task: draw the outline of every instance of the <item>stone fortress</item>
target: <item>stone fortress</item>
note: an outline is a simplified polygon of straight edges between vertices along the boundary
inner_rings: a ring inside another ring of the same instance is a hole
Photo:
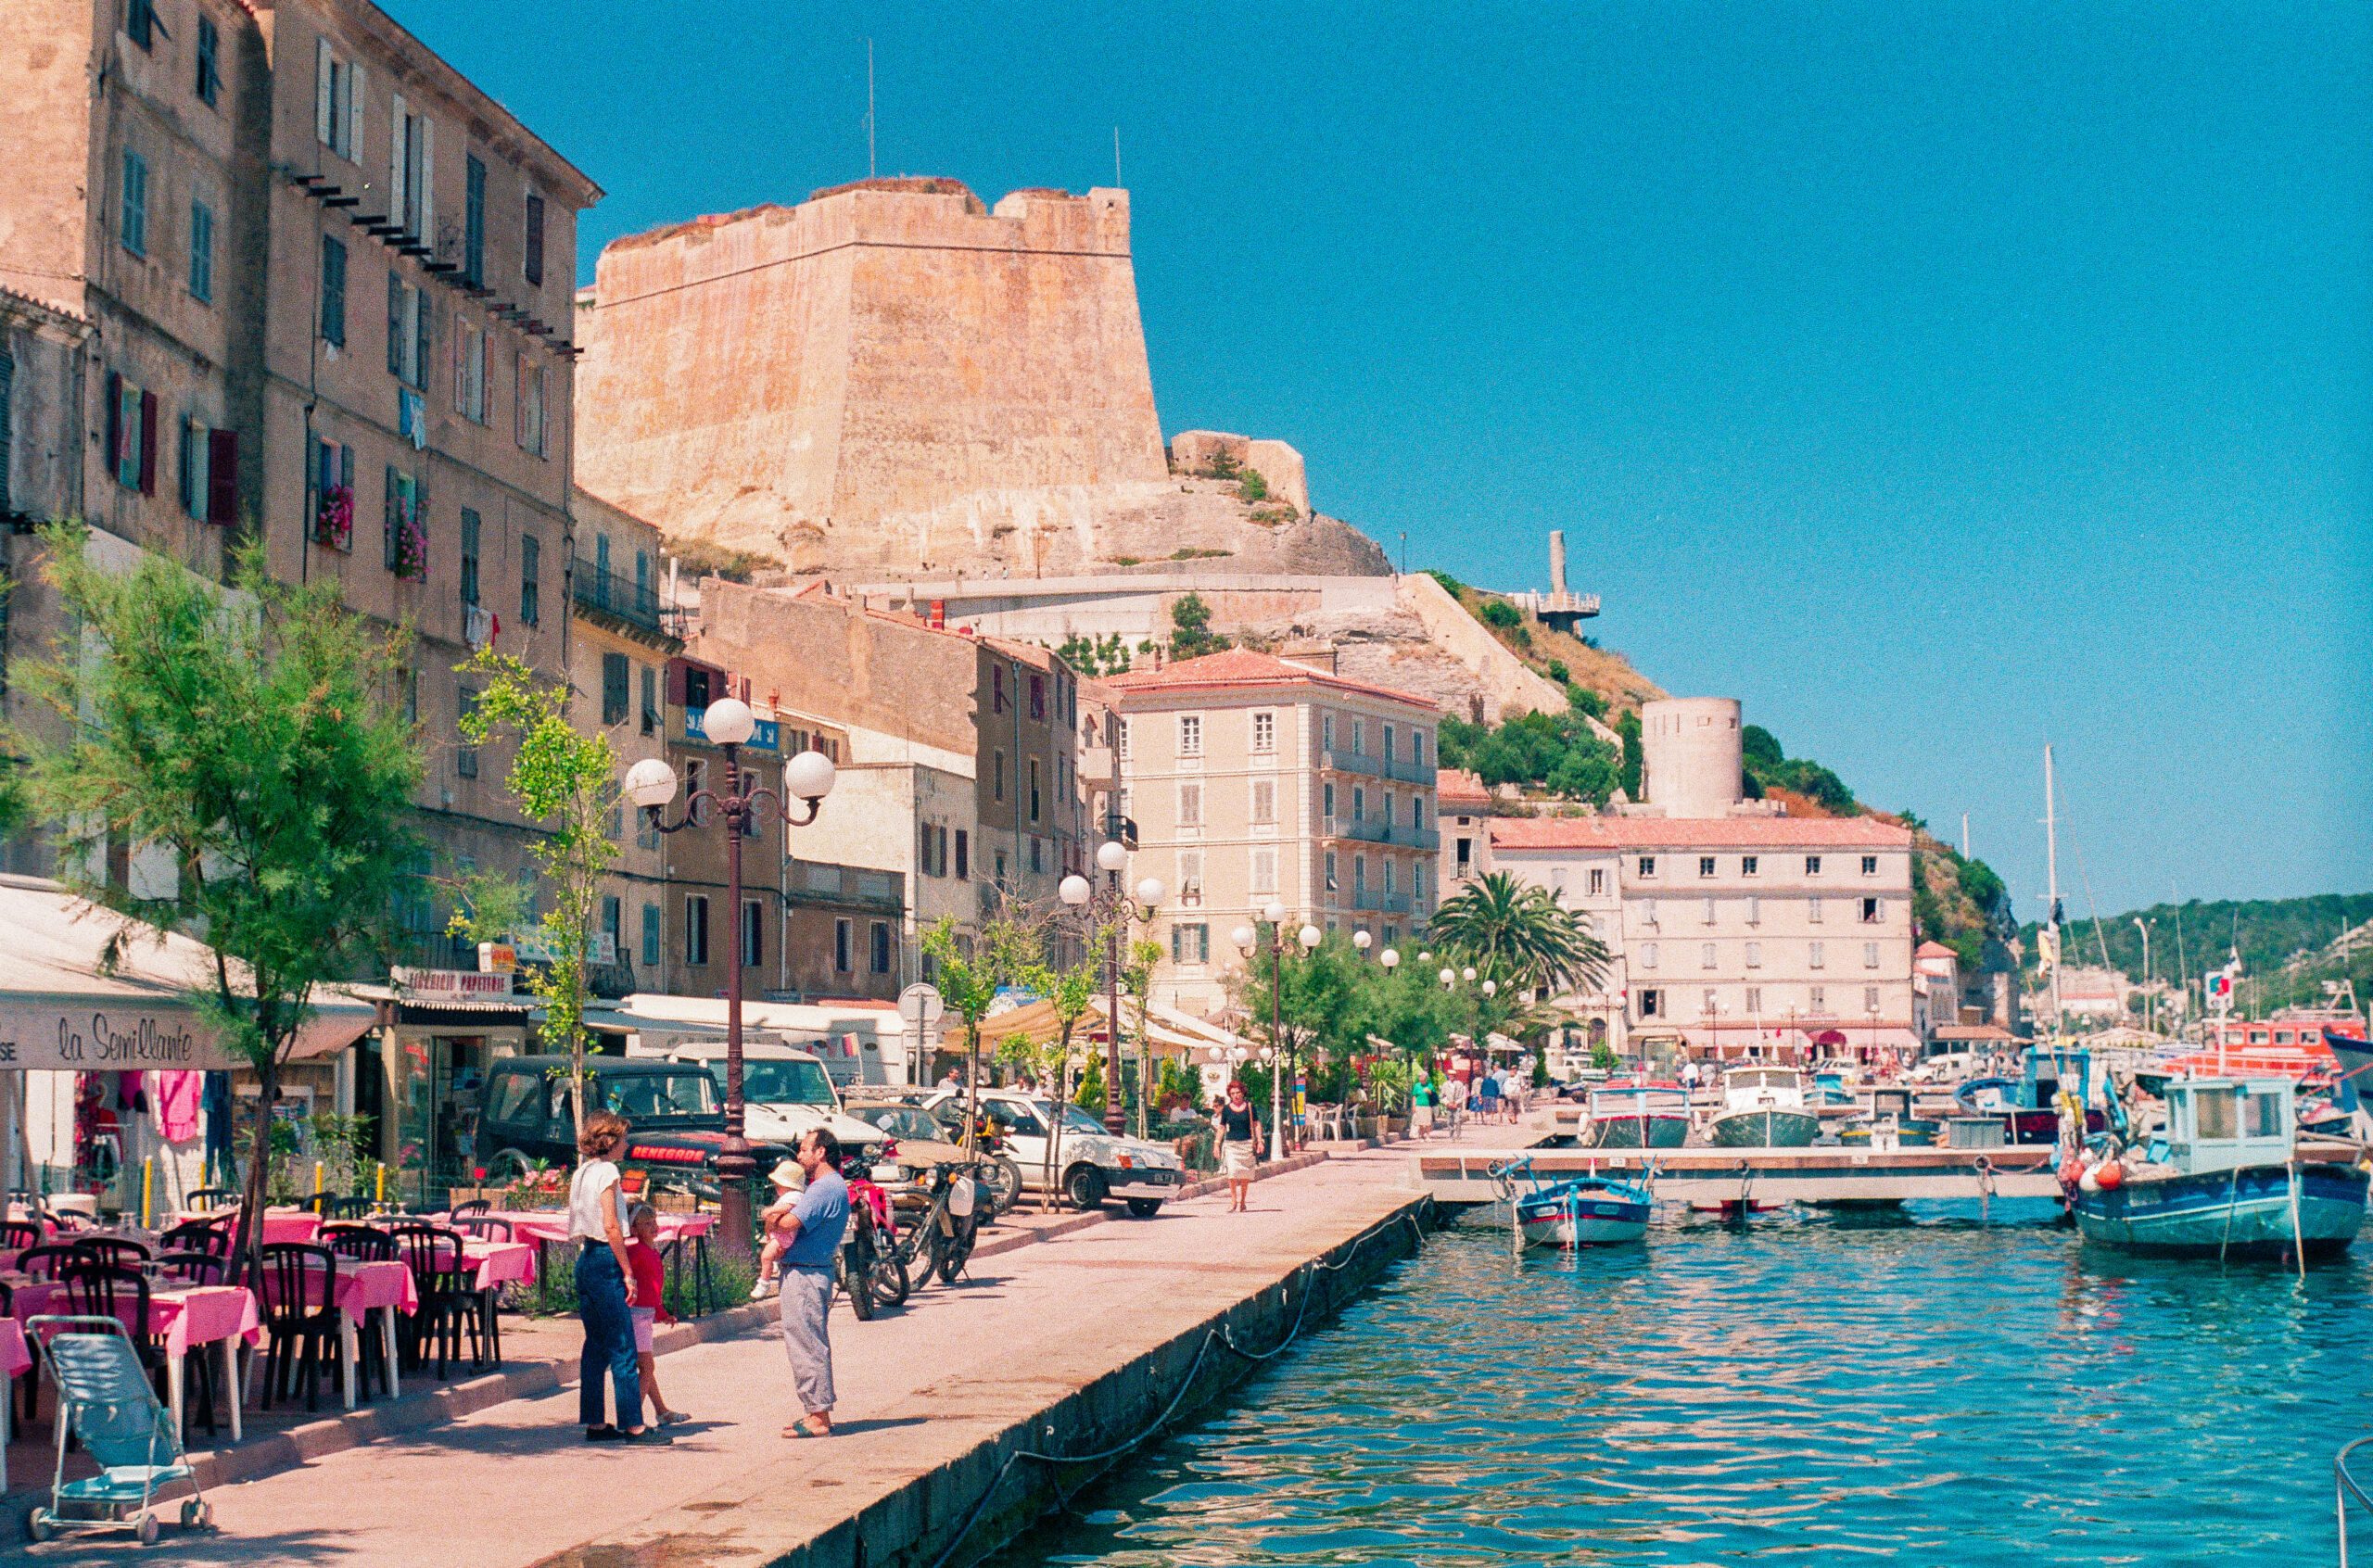
[[[1355,575],[1389,573],[1382,551],[1345,524],[1312,515],[1300,456],[1283,443],[1191,431],[1166,451],[1155,409],[1135,285],[1126,191],[1016,190],[990,208],[953,179],[885,177],[818,192],[796,207],[768,205],[664,227],[611,243],[577,301],[575,340],[581,346],[577,475],[584,487],[682,539],[696,538],[777,560],[797,575],[1030,576],[1123,570],[1136,563],[1191,558],[1203,570]],[[1191,476],[1222,451],[1268,482],[1265,501],[1240,500],[1236,482]]]

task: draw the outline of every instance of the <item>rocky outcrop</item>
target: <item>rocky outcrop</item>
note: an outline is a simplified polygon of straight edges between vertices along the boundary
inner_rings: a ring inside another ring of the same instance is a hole
[[[1294,448],[1284,442],[1208,431],[1186,431],[1172,436],[1168,448],[1169,463],[1174,474],[1222,477],[1228,470],[1259,475],[1268,496],[1305,513],[1311,509],[1303,459]]]

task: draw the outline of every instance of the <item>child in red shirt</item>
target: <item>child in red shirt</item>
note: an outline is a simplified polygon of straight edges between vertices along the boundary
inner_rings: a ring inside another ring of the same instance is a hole
[[[630,1241],[627,1250],[634,1288],[632,1314],[641,1389],[650,1401],[659,1425],[667,1426],[686,1422],[689,1416],[667,1407],[656,1379],[653,1333],[657,1321],[675,1321],[664,1308],[665,1267],[657,1248],[658,1222],[656,1211],[648,1204],[638,1204],[629,1216]]]

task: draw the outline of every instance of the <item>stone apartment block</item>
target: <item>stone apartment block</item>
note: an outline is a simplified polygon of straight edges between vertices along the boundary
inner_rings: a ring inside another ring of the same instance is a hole
[[[79,474],[58,476],[52,499],[109,534],[219,575],[237,540],[260,537],[274,574],[302,583],[331,577],[354,610],[417,629],[400,700],[417,715],[429,751],[418,826],[433,848],[423,872],[524,871],[531,829],[502,798],[502,751],[460,746],[456,721],[475,695],[453,667],[489,641],[557,679],[569,671],[571,312],[576,215],[601,195],[591,183],[473,84],[364,0],[22,0],[0,10],[0,100],[9,104],[10,157],[0,170],[0,285],[87,326],[74,373],[46,394],[77,409]],[[431,900],[416,905],[412,962],[459,962]],[[37,612],[10,628],[18,648],[41,632]]]
[[[1490,867],[1549,890],[1610,950],[1609,972],[1603,991],[1562,1000],[1585,1024],[1591,1042],[1604,1038],[1620,1053],[1718,1059],[1844,1055],[1894,1048],[1916,1056],[1910,830],[1867,818],[1591,816],[1491,819]]]
[[[1171,890],[1154,931],[1166,955],[1156,981],[1180,1007],[1208,1016],[1225,1005],[1228,974],[1243,966],[1227,935],[1275,899],[1288,906],[1292,920],[1345,931],[1366,929],[1385,946],[1400,942],[1425,926],[1437,899],[1435,709],[1418,700],[1334,676],[1323,652],[1311,664],[1237,649],[1101,679],[1111,699],[1123,814],[1135,823],[1139,847],[1129,878],[1157,877]]]

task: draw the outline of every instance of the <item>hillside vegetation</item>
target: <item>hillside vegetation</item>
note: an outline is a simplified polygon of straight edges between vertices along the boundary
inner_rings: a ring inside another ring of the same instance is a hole
[[[1593,637],[1571,635],[1554,629],[1519,608],[1509,597],[1469,587],[1440,570],[1428,573],[1504,645],[1540,675],[1567,689],[1570,702],[1593,717],[1637,707],[1643,702],[1663,698],[1667,694],[1635,669],[1622,654],[1601,649]]]
[[[2064,928],[2065,962],[2073,965],[2109,965],[2138,981],[2143,976],[2142,936],[2134,924],[2138,917],[2149,923],[2151,973],[2196,984],[2203,971],[2223,967],[2238,948],[2245,978],[2240,1002],[2252,1011],[2321,1002],[2323,981],[2349,980],[2360,1001],[2373,999],[2373,934],[2358,936],[2348,951],[2335,951],[2339,938],[2373,919],[2373,892],[2354,895],[2326,894],[2283,900],[2189,901],[2109,915],[2071,917]],[[2021,927],[2025,953],[2035,954],[2037,922]]]

